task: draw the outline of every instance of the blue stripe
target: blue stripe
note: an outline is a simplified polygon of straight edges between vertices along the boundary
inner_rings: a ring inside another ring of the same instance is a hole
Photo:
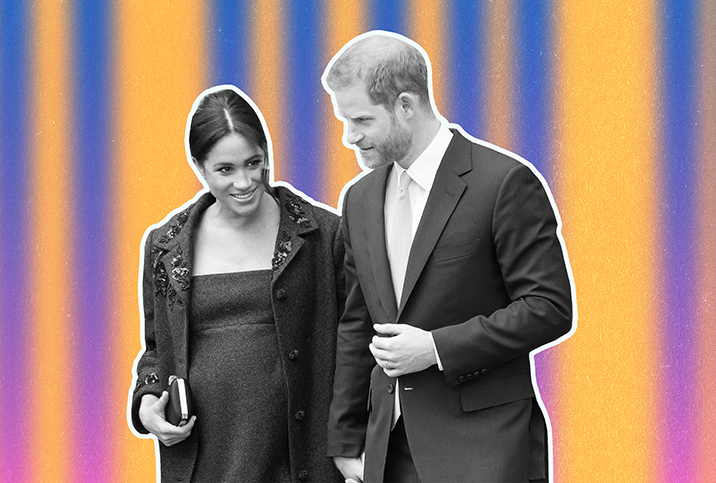
[[[246,2],[231,0],[213,0],[212,16],[211,55],[213,59],[211,66],[213,70],[211,74],[212,85],[225,84],[233,84],[249,94],[250,87],[249,83],[251,79],[247,59],[250,53],[249,30],[251,20],[248,16],[249,9]]]
[[[517,70],[516,75],[516,148],[521,156],[527,159],[548,179],[550,168],[549,164],[553,137],[552,101],[551,90],[554,85],[552,77],[552,53],[554,49],[552,42],[552,2],[537,2],[530,0],[518,0],[516,4],[515,18],[516,22],[516,40],[515,53]]]
[[[484,9],[480,8],[477,2],[470,0],[458,0],[448,3],[449,32],[446,39],[451,55],[449,66],[450,72],[448,77],[450,84],[445,91],[450,93],[451,101],[447,111],[443,113],[448,120],[461,125],[465,131],[476,137],[481,137],[484,133],[484,124],[483,114],[485,110],[484,87],[485,83],[484,74],[485,70],[484,33]]]
[[[554,100],[550,94],[554,86],[551,61],[554,50],[551,18],[553,11],[553,2],[536,2],[529,0],[518,0],[515,5],[514,17],[515,21],[515,80],[516,84],[515,101],[515,149],[517,153],[532,163],[549,182],[553,170],[550,162],[554,140],[552,110]],[[541,352],[535,355],[535,369],[541,397],[548,409],[554,399],[553,388],[557,388],[559,383],[555,378],[555,354],[550,352]]]
[[[322,116],[326,100],[320,80],[324,67],[323,46],[322,0],[308,0],[301,2],[288,2],[286,15],[288,52],[286,53],[288,66],[287,83],[288,109],[282,114],[286,116],[286,139],[275,142],[285,142],[288,159],[276,159],[275,164],[283,169],[288,181],[305,193],[318,200],[324,200],[326,193],[322,184],[320,173],[323,168],[322,155],[322,148],[325,138],[322,128]]]
[[[2,254],[0,261],[0,408],[6,421],[23,422],[16,424],[4,424],[0,442],[3,454],[0,458],[0,479],[7,481],[23,481],[29,476],[24,474],[30,441],[25,422],[30,420],[28,400],[32,393],[29,383],[31,379],[27,373],[27,358],[30,353],[27,343],[30,335],[27,323],[29,313],[28,270],[29,229],[27,208],[32,201],[29,191],[30,157],[28,146],[28,113],[29,107],[28,78],[28,15],[24,1],[1,1],[0,6],[0,247]]]
[[[74,102],[75,125],[74,152],[74,240],[76,265],[74,293],[76,294],[74,339],[76,364],[74,388],[79,392],[74,398],[75,410],[74,420],[82,437],[75,439],[77,460],[73,462],[76,466],[79,481],[109,481],[108,466],[100,463],[110,456],[109,424],[113,417],[107,414],[108,403],[103,381],[111,381],[108,363],[111,359],[109,335],[111,327],[110,284],[117,283],[117,277],[110,273],[111,261],[109,246],[109,233],[112,228],[109,201],[113,169],[111,151],[113,140],[110,134],[112,114],[110,103],[112,80],[110,76],[111,9],[107,0],[80,0],[75,3],[73,15],[75,28]]]
[[[368,11],[369,16],[368,20],[369,30],[385,30],[403,34],[409,36],[406,32],[405,9],[403,0],[369,0]]]
[[[664,224],[663,241],[665,260],[663,275],[664,312],[662,317],[663,351],[662,357],[666,392],[663,398],[666,403],[663,441],[667,441],[670,461],[665,463],[666,481],[693,481],[695,476],[695,463],[692,453],[695,429],[695,375],[691,372],[695,365],[696,344],[695,329],[697,301],[695,297],[697,282],[694,278],[697,253],[695,228],[696,224],[696,195],[698,191],[696,180],[697,141],[698,129],[694,121],[698,118],[696,102],[699,93],[697,83],[697,40],[698,28],[696,2],[673,0],[665,0],[662,7],[662,59],[661,72],[662,82],[663,182],[662,219]]]

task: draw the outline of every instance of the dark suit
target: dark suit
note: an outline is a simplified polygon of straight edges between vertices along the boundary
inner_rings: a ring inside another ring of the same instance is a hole
[[[532,383],[529,352],[569,332],[572,324],[571,287],[562,247],[557,235],[557,221],[544,187],[529,167],[507,155],[470,141],[456,131],[438,170],[412,245],[400,308],[396,305],[385,242],[384,204],[386,184],[392,165],[374,170],[355,183],[345,194],[343,214],[348,300],[339,326],[336,374],[329,426],[329,455],[357,456],[366,445],[365,481],[382,481],[393,408],[395,384],[377,365],[367,346],[374,333],[372,323],[405,323],[431,332],[445,372],[436,367],[400,377],[400,396],[405,428],[417,471],[422,481],[516,481],[546,477],[547,429]]]

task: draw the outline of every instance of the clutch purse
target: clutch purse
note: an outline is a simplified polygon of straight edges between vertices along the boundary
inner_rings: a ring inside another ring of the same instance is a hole
[[[173,425],[177,426],[181,426],[187,423],[193,414],[193,408],[191,392],[189,384],[184,378],[180,378],[172,375],[169,379],[169,389],[168,387],[169,399],[165,411],[166,420]]]

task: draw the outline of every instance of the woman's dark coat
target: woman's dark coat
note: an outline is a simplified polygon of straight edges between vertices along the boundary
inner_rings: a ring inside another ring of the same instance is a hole
[[[308,202],[288,189],[278,186],[276,192],[281,211],[280,223],[272,265],[273,271],[271,286],[273,312],[287,388],[290,463],[293,481],[342,481],[340,475],[326,454],[326,424],[330,402],[335,361],[336,328],[344,300],[344,283],[342,269],[344,251],[338,216]],[[134,427],[139,433],[147,434],[139,418],[138,412],[142,396],[149,393],[158,396],[167,388],[169,375],[188,377],[188,320],[195,232],[202,212],[216,200],[207,192],[194,203],[172,217],[165,224],[148,232],[144,249],[143,295],[145,348],[136,365],[136,385],[132,399],[131,416]],[[159,442],[162,482],[188,481],[195,461],[197,446],[196,433],[186,440],[169,448]]]

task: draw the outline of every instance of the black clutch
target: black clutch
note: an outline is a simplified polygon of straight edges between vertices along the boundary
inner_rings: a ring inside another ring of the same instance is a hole
[[[193,407],[190,387],[188,382],[183,378],[172,376],[170,379],[170,384],[168,389],[169,399],[165,411],[166,420],[170,423],[176,426],[181,426],[187,423],[193,414]]]

